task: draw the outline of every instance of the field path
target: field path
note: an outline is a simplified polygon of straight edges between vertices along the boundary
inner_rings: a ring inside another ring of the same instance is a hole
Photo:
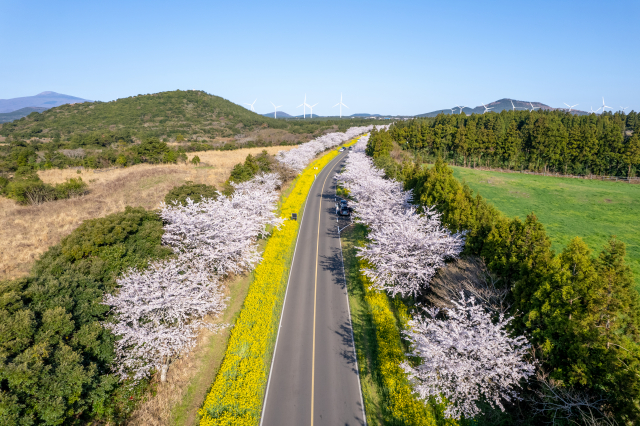
[[[318,175],[309,193],[300,229],[289,281],[261,422],[262,426],[290,426],[311,425],[352,426],[365,424],[358,372],[352,337],[352,332],[335,211],[335,181],[333,177],[340,168],[346,154],[342,154],[326,166]]]

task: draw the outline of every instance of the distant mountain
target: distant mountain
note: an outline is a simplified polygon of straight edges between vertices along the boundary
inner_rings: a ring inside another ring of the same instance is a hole
[[[8,113],[0,113],[0,123],[10,122],[21,118],[27,116],[32,112],[36,112],[40,113],[48,109],[47,108],[37,107],[27,107]]]
[[[489,111],[498,113],[504,110],[511,110],[514,108],[524,110],[531,110],[532,108],[547,110],[567,110],[567,108],[554,108],[539,102],[522,101],[506,98],[505,98],[492,102],[485,106],[491,110]],[[415,117],[434,117],[441,113],[448,114],[459,114],[460,110],[458,106],[453,106],[455,107],[430,112],[418,115]],[[473,108],[465,107],[462,109],[465,114],[470,115],[474,113],[476,114],[480,114],[484,113],[485,109],[482,105]],[[587,112],[578,110],[572,110],[572,113],[579,115],[589,114]]]
[[[381,116],[380,114],[376,114],[360,113],[355,113],[357,114],[352,114],[351,117],[376,117]]]
[[[291,118],[294,117],[290,115],[283,111],[278,111],[276,115],[274,112],[262,114],[263,116],[271,118]]]
[[[88,100],[76,97],[49,91],[46,91],[33,96],[22,97],[9,99],[0,99],[0,113],[10,113],[27,107],[50,108],[66,104],[72,104],[86,102],[92,102]]]

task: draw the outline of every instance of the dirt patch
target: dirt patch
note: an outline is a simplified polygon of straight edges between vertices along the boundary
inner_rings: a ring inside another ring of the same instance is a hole
[[[613,200],[609,199],[604,199],[604,202],[607,203],[613,203]]]

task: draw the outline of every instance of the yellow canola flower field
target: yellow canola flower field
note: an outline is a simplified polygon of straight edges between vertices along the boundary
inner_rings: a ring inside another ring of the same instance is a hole
[[[279,230],[275,228],[266,245],[262,261],[255,269],[252,283],[239,316],[232,330],[223,362],[212,387],[199,413],[201,426],[226,425],[255,425],[259,423],[264,395],[287,283],[291,262],[299,227],[299,221],[287,220]],[[292,213],[297,213],[300,218],[306,199],[317,173],[339,154],[335,149],[313,162],[300,174],[294,183],[293,189],[281,206],[282,217],[290,218]],[[347,146],[357,142],[353,140]]]
[[[426,402],[420,399],[413,391],[405,373],[400,366],[402,362],[407,361],[406,350],[401,339],[401,329],[406,328],[410,317],[407,311],[407,306],[399,299],[390,299],[386,293],[371,288],[371,283],[368,277],[361,273],[358,279],[362,280],[365,301],[374,328],[377,348],[376,358],[374,362],[378,380],[381,386],[382,392],[381,410],[384,424],[393,425],[431,426],[442,425],[454,426],[458,424],[455,420],[443,418],[444,406],[436,403],[432,400]],[[367,360],[359,359],[359,365],[364,366]],[[360,270],[368,266],[360,260]],[[394,305],[398,318],[393,314],[392,305]]]

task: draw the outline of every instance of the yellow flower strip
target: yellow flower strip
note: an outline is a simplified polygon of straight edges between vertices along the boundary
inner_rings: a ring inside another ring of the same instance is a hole
[[[286,220],[280,230],[274,230],[265,247],[262,261],[255,269],[252,283],[239,316],[232,330],[223,362],[212,387],[199,413],[202,426],[225,425],[257,425],[259,422],[266,385],[291,262],[299,226],[299,221]],[[290,218],[292,213],[297,213],[300,218],[303,207],[316,174],[339,154],[335,149],[311,163],[299,176],[294,183],[294,188],[281,206],[282,217]]]
[[[370,289],[371,284],[366,276],[360,274],[364,289],[365,299],[375,331],[377,350],[375,365],[378,379],[382,388],[382,411],[385,425],[457,425],[455,421],[444,419],[442,413],[443,407],[439,407],[432,401],[426,403],[413,393],[409,382],[400,364],[407,359],[401,339],[401,327],[406,324],[408,317],[406,306],[398,299],[390,301],[386,293]],[[398,322],[391,308],[391,303],[395,303],[400,318]],[[360,359],[360,363],[366,362]]]

